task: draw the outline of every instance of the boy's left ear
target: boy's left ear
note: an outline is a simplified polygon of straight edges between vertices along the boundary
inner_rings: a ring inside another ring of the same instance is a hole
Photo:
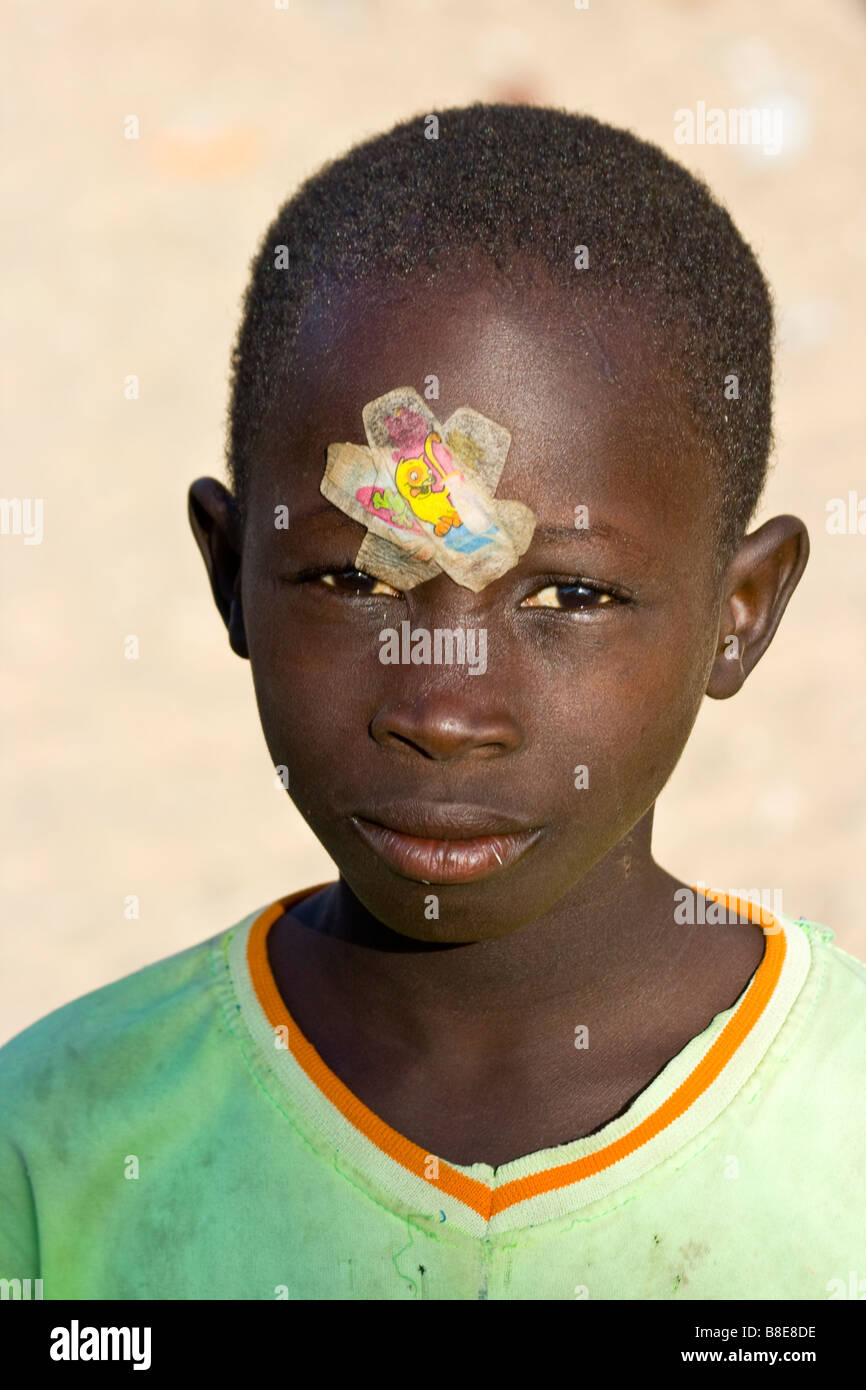
[[[240,656],[248,659],[249,653],[246,640],[240,591],[242,538],[242,527],[239,510],[234,496],[215,478],[201,478],[191,484],[188,496],[188,512],[191,529],[204,560],[214,600],[227,628],[231,649]]]
[[[736,693],[771,642],[788,602],[804,571],[809,555],[809,538],[804,522],[793,516],[783,515],[771,519],[744,540],[728,566],[723,582],[724,597],[721,610],[717,651],[705,693],[713,698],[725,699]]]

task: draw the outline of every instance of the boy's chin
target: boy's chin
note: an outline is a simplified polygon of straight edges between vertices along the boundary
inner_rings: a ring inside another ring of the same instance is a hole
[[[493,879],[458,885],[425,884],[406,879],[387,886],[380,881],[374,886],[350,885],[356,897],[373,917],[391,932],[409,942],[433,946],[448,946],[477,943],[505,938],[537,919],[542,914],[545,905],[534,900],[524,903],[504,878],[497,883]]]

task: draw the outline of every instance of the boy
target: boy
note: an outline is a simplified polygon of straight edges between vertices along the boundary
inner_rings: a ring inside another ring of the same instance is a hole
[[[804,524],[785,515],[745,534],[763,484],[771,435],[772,304],[755,257],[703,185],[653,147],[589,118],[530,108],[477,106],[403,124],[325,168],[280,211],[255,260],[235,353],[229,446],[231,492],[211,478],[191,486],[190,519],[233,650],[250,661],[265,742],[294,802],[341,870],[338,881],[290,895],[204,943],[66,1006],[3,1049],[2,1272],[7,1279],[43,1278],[45,1298],[418,1299],[828,1299],[864,1262],[861,1183],[864,967],[832,946],[822,929],[677,882],[651,858],[652,806],[677,762],[704,696],[733,696],[768,646],[808,558]]]

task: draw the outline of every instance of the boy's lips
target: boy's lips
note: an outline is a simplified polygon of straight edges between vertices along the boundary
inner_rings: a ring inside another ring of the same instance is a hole
[[[542,833],[540,828],[525,826],[516,821],[476,807],[406,803],[351,816],[351,821],[362,839],[403,876],[425,883],[445,884],[466,882],[483,877],[513,864]]]

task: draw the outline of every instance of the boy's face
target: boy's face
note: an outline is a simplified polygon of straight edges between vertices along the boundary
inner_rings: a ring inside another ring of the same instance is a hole
[[[250,485],[233,642],[249,654],[264,734],[274,765],[288,767],[290,795],[362,904],[389,929],[416,940],[451,942],[501,937],[540,917],[581,881],[648,814],[678,759],[697,714],[716,657],[723,595],[714,574],[714,479],[685,418],[668,399],[669,378],[650,350],[641,317],[588,318],[547,290],[504,295],[500,287],[454,280],[377,297],[361,291],[308,320],[299,348],[298,410],[286,411],[260,453]],[[364,442],[362,406],[399,385],[423,386],[437,376],[440,396],[428,402],[441,423],[457,406],[470,406],[508,429],[513,438],[496,496],[526,503],[537,517],[531,546],[514,568],[476,594],[443,575],[397,595],[376,579],[312,578],[351,571],[366,530],[324,499],[319,490],[329,443]],[[457,807],[475,808],[467,823],[477,837],[501,819],[539,833],[515,860],[458,883],[389,859],[371,822],[416,832],[435,811],[458,823]],[[415,629],[486,629],[487,670],[473,674],[468,665],[382,664],[380,634],[405,622]],[[610,856],[611,873],[628,874],[628,853]],[[289,530],[274,527],[275,507],[289,505]],[[576,508],[586,507],[588,527],[575,526]],[[438,918],[427,907],[431,894],[438,898]]]

